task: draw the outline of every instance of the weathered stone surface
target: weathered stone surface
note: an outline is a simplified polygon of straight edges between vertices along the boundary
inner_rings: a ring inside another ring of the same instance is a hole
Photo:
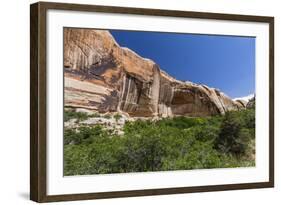
[[[255,96],[249,100],[246,105],[247,108],[251,108],[255,107]]]
[[[254,103],[255,105],[255,94],[251,94],[247,96],[246,96],[233,99],[239,107],[240,108],[247,108],[255,106]]]
[[[241,102],[234,101],[218,90],[204,85],[200,85],[189,82],[178,81],[160,69],[158,65],[151,60],[140,57],[139,55],[127,48],[120,47],[108,31],[95,30],[89,29],[74,29],[66,28],[64,31],[64,54],[65,98],[65,106],[77,108],[84,108],[94,110],[101,112],[122,112],[137,117],[164,117],[181,115],[190,116],[206,116],[218,114],[223,114],[227,111],[245,108],[246,105]]]
[[[248,102],[244,100],[240,99],[241,100],[235,100],[235,101],[239,108],[245,108],[247,106]]]

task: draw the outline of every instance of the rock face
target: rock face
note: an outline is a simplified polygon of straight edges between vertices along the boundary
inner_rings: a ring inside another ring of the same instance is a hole
[[[246,105],[246,108],[254,108],[255,106],[255,95],[254,97],[250,99]]]
[[[160,69],[158,65],[151,60],[140,57],[139,55],[127,48],[120,47],[108,31],[88,29],[78,29],[64,28],[64,66],[65,88],[65,107],[84,108],[94,110],[101,112],[123,112],[131,116],[146,117],[154,117],[158,116],[163,117],[183,115],[186,116],[208,116],[218,114],[223,114],[227,111],[245,108],[243,103],[234,101],[218,90],[204,85],[200,85],[189,82],[178,81]]]

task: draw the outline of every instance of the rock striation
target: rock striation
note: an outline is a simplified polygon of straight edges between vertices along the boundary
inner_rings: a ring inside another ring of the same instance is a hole
[[[217,89],[209,87],[205,85],[200,85],[190,82],[184,82],[177,80],[166,73],[154,62],[149,59],[143,58],[130,49],[119,46],[109,31],[101,30],[64,28],[64,66],[65,88],[65,106],[69,107],[91,109],[102,113],[109,112],[121,112],[133,117],[164,117],[184,115],[185,116],[207,116],[219,114],[223,114],[227,111],[241,109],[245,108],[245,104],[231,99]]]

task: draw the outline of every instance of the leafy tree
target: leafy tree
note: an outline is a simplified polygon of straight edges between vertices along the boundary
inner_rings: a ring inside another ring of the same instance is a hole
[[[220,132],[215,145],[218,149],[225,153],[230,153],[238,155],[245,154],[246,151],[251,137],[251,135],[248,129],[247,128],[243,128],[243,120],[242,120],[240,115],[237,115],[237,112],[227,112],[225,115],[222,123]]]
[[[247,110],[228,112],[223,116],[216,116],[201,118],[178,117],[162,119],[157,121],[145,120],[137,120],[133,122],[126,122],[123,128],[124,134],[121,136],[116,135],[105,127],[97,125],[93,126],[84,126],[73,129],[65,129],[64,134],[64,175],[71,175],[98,174],[155,171],[177,170],[237,167],[246,166],[254,166],[255,162],[255,109],[247,109]],[[74,116],[77,114],[70,114]]]

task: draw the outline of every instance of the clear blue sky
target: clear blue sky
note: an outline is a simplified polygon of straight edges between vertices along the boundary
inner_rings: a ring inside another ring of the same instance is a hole
[[[214,35],[182,34],[169,33],[151,32],[129,31],[109,30],[120,45],[131,49],[143,57],[151,59],[159,65],[161,69],[165,71],[177,79],[185,81],[191,81],[196,83],[205,84],[211,87],[217,88],[232,98],[245,96],[255,92],[255,38],[249,37],[224,36]]]

